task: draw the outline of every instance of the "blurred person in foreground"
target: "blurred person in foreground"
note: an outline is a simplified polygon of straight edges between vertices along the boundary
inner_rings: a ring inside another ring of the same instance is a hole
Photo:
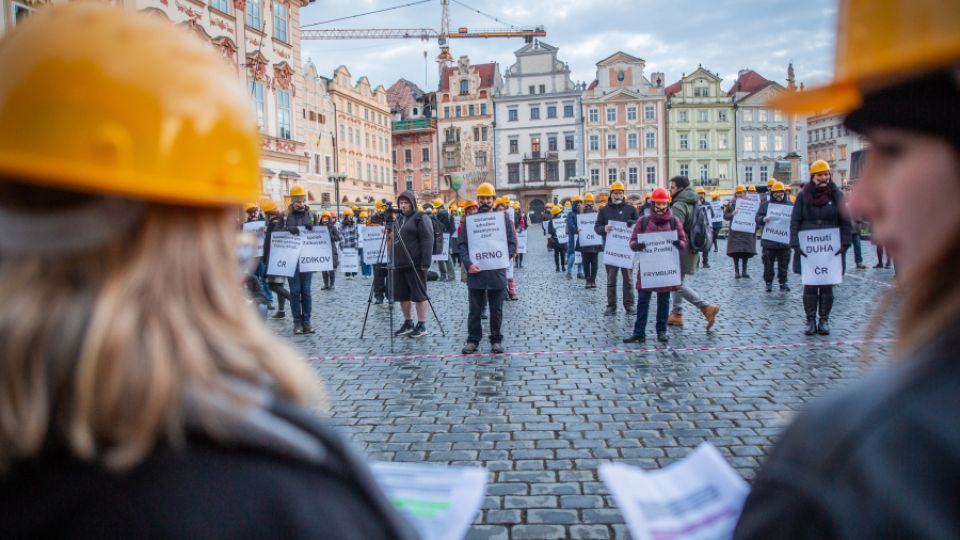
[[[239,205],[258,196],[260,141],[247,96],[232,67],[196,36],[152,15],[90,2],[46,7],[15,27],[0,43],[0,241],[0,534],[8,538],[408,538],[407,528],[376,487],[366,466],[310,409],[324,408],[319,380],[298,353],[273,336],[240,292],[234,220]]]
[[[960,283],[954,274],[960,263],[960,207],[943,203],[960,199],[960,3],[931,0],[846,0],[840,2],[835,83],[789,96],[772,104],[793,113],[830,109],[847,114],[845,126],[869,138],[871,147],[866,167],[848,202],[851,213],[870,221],[875,239],[887,247],[898,261],[898,286],[890,292],[898,302],[882,302],[867,336],[873,336],[882,314],[896,310],[893,364],[832,398],[816,403],[789,427],[756,478],[736,531],[735,538],[960,538],[960,513],[957,506],[957,479],[960,475],[960,364],[955,356],[960,344]]]

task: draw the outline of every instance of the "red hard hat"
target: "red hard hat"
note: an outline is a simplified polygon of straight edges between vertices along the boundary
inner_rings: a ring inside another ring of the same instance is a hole
[[[651,196],[651,202],[671,202],[671,196],[667,189],[662,187],[659,187],[654,190]]]

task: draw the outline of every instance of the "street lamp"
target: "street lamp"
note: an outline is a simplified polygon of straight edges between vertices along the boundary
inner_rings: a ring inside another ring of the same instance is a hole
[[[333,172],[328,175],[329,182],[334,183],[335,189],[335,195],[336,213],[338,220],[340,217],[340,207],[339,184],[347,179],[347,175],[345,173],[337,172]]]
[[[585,188],[588,178],[584,176],[575,176],[571,178],[578,186],[579,190],[579,194],[582,198]]]

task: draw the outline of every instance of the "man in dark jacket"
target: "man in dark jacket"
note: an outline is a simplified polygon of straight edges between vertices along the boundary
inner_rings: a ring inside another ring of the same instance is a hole
[[[774,275],[774,265],[776,264],[778,282],[782,291],[790,291],[787,282],[791,251],[788,238],[786,243],[782,243],[772,240],[761,238],[762,260],[764,268],[763,277],[766,284],[765,292],[771,292]],[[791,206],[791,202],[785,195],[785,186],[780,182],[775,182],[771,187],[770,197],[762,203],[756,217],[758,226],[763,226],[771,220],[767,215],[770,204]]]
[[[426,274],[432,262],[434,241],[433,222],[429,216],[417,210],[416,198],[411,191],[404,191],[398,198],[397,204],[400,211],[393,229],[392,258],[394,268],[393,292],[395,301],[399,301],[405,321],[401,327],[395,332],[396,336],[407,335],[414,338],[427,335],[425,324],[428,308],[428,297],[426,291]],[[416,302],[418,321],[415,326],[412,318],[411,303]]]
[[[294,276],[288,278],[290,293],[290,303],[293,316],[294,334],[314,334],[310,321],[312,309],[312,272],[302,272],[298,268]],[[306,194],[303,186],[295,185],[290,188],[291,203],[286,214],[285,223],[286,229],[290,234],[299,235],[301,226],[306,230],[312,230],[313,226],[317,224],[315,215],[311,212],[306,200]]]
[[[482,270],[470,259],[469,240],[465,218],[458,236],[458,248],[464,269],[468,273],[467,282],[469,294],[468,337],[461,354],[471,354],[476,352],[482,337],[481,313],[485,299],[489,309],[489,316],[491,351],[495,354],[503,353],[501,326],[504,296],[507,285],[506,269]],[[496,195],[493,185],[483,182],[477,189],[477,198],[479,205],[479,213],[492,212]],[[507,214],[503,213],[509,257],[511,261],[516,253],[516,236],[512,222]]]
[[[624,190],[626,186],[618,181],[611,184],[608,204],[600,209],[595,226],[595,231],[602,236],[605,245],[606,235],[612,228],[609,222],[614,221],[621,222],[632,228],[638,218],[637,208],[625,202]],[[623,305],[627,314],[632,315],[636,314],[633,288],[632,269],[605,264],[607,288],[607,304],[604,315],[612,315],[616,314],[617,296],[617,277],[620,273],[622,280]]]
[[[672,293],[672,310],[668,319],[668,325],[675,326],[683,326],[682,309],[682,301],[685,300],[698,308],[706,319],[706,330],[710,330],[714,324],[720,308],[718,304],[710,304],[703,300],[686,282],[686,275],[695,273],[699,263],[699,254],[692,250],[688,242],[680,251],[681,275],[682,282],[680,288]],[[682,223],[687,239],[692,238],[692,229],[697,205],[699,200],[687,177],[683,176],[677,176],[670,179],[669,186],[672,198],[671,208],[672,214]]]
[[[432,217],[434,221],[435,228],[439,226],[441,232],[445,234],[449,234],[451,239],[454,235],[453,225],[453,221],[452,217],[443,203],[442,199],[438,198],[433,201],[435,211]],[[441,281],[454,281],[454,272],[453,263],[450,256],[445,260],[438,261],[438,267]],[[451,247],[453,242],[450,242]]]

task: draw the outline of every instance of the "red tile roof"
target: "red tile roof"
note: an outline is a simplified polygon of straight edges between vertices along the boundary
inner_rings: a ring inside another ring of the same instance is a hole
[[[497,65],[494,63],[486,63],[484,64],[472,64],[471,67],[477,71],[481,79],[481,88],[493,88]],[[440,81],[439,91],[444,92],[449,90],[449,79],[451,74],[454,73],[457,67],[446,67],[443,71]]]
[[[744,92],[749,95],[773,82],[766,79],[751,69],[739,76],[728,92],[728,96],[733,96],[739,92]]]
[[[592,81],[588,87],[587,90],[592,90],[598,86],[598,79],[597,81],[596,79]]]
[[[674,83],[670,85],[665,88],[665,95],[668,97],[675,93],[680,92],[682,85],[682,80]]]

